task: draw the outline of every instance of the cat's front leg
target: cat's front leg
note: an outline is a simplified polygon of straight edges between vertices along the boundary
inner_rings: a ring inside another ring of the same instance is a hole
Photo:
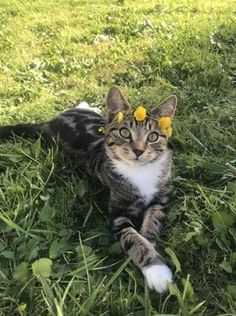
[[[147,209],[144,215],[143,222],[140,230],[140,234],[145,238],[155,247],[156,245],[156,238],[159,234],[163,225],[163,221],[165,217],[164,208],[159,205],[154,205]],[[172,283],[172,273],[168,266],[167,266],[163,259],[162,265],[158,264],[147,266],[143,271],[144,274],[147,280],[148,284],[150,288],[155,288],[155,282],[152,277],[156,274],[161,274],[163,278],[163,284],[165,284],[165,280]]]
[[[144,275],[146,279],[148,285],[150,289],[153,289],[160,293],[164,292],[168,286],[168,282],[172,282],[172,274],[170,270],[163,260],[160,254],[156,251],[154,247],[147,239],[137,232],[130,218],[123,216],[119,216],[112,220],[111,225],[116,238],[120,243],[122,248],[132,259],[135,265],[139,267]]]
[[[140,231],[140,234],[147,239],[155,246],[156,244],[156,239],[157,235],[159,235],[163,225],[163,223],[165,216],[164,208],[157,204],[150,207],[146,210],[144,214],[143,221]]]

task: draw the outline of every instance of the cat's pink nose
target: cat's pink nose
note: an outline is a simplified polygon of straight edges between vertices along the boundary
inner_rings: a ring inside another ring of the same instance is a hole
[[[144,150],[134,149],[133,150],[133,151],[135,154],[137,158],[143,154],[144,152]]]

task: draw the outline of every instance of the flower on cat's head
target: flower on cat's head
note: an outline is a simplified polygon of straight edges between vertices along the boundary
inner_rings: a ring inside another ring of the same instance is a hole
[[[105,133],[105,127],[99,127],[98,129],[98,133],[99,132],[103,134]]]
[[[145,108],[144,107],[140,105],[140,106],[137,107],[134,112],[133,115],[137,121],[143,121],[146,117],[147,112]]]
[[[166,136],[171,137],[172,134],[171,119],[169,116],[163,116],[158,119],[158,126],[162,133],[168,135]]]
[[[117,122],[120,124],[123,120],[124,118],[124,116],[122,112],[118,112],[116,118],[117,118]]]
[[[169,138],[172,136],[172,127],[168,127],[166,130],[166,133]]]

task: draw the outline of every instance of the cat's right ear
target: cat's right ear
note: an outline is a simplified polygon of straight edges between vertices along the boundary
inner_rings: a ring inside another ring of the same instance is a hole
[[[130,106],[128,102],[122,94],[119,88],[115,85],[113,85],[109,90],[107,98],[107,119],[109,123],[111,122],[115,115],[119,112],[127,112],[130,110]]]
[[[154,115],[158,117],[165,116],[173,117],[176,107],[177,103],[177,99],[176,95],[172,95],[170,96],[159,104],[158,105],[152,112]]]

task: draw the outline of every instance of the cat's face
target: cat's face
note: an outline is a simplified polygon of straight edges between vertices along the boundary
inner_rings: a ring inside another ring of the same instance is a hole
[[[147,118],[141,122],[136,121],[133,117],[129,117],[124,119],[122,123],[113,122],[108,128],[106,135],[106,145],[108,154],[113,158],[119,160],[123,161],[130,165],[133,164],[145,164],[155,160],[167,149],[167,137],[161,133],[155,120]]]
[[[109,156],[113,159],[125,162],[130,165],[135,164],[146,164],[155,160],[158,159],[167,148],[167,142],[168,140],[167,135],[163,135],[158,126],[158,118],[165,116],[172,117],[174,113],[176,105],[176,96],[171,96],[158,105],[150,114],[147,114],[143,120],[136,120],[128,103],[117,86],[112,86],[108,94],[107,101],[107,123],[105,137],[106,150]],[[124,118],[119,122],[117,121],[117,112],[122,112]]]

